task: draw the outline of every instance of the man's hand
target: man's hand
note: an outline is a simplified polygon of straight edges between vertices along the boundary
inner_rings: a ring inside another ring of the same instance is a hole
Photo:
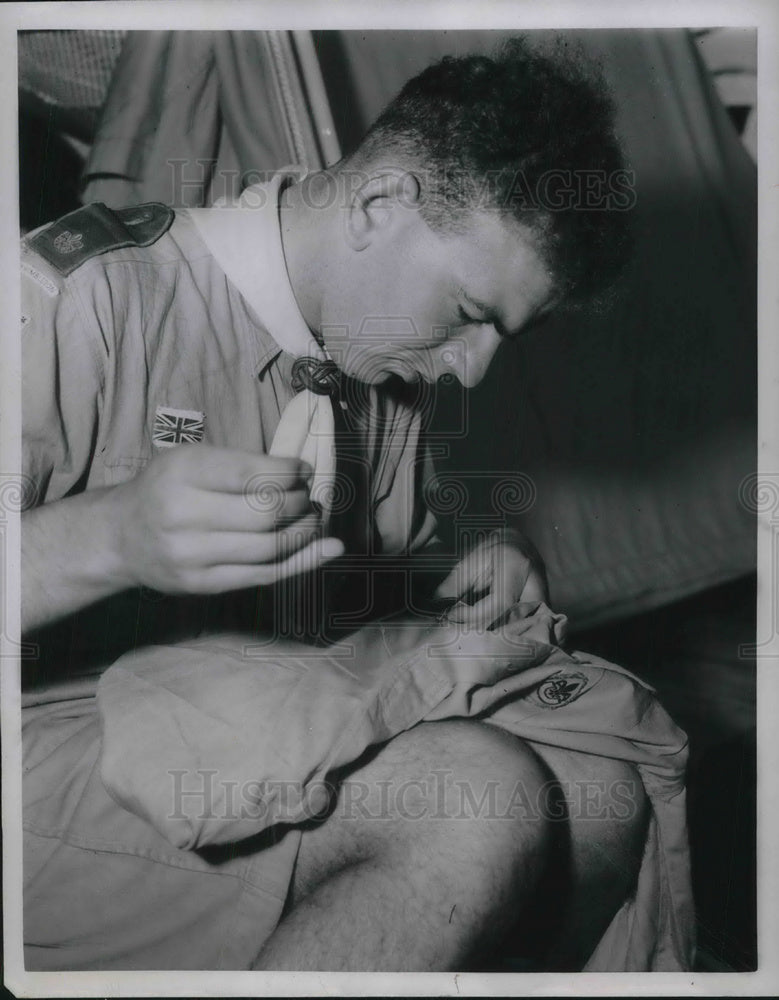
[[[259,455],[204,445],[191,445],[160,453],[139,476],[114,490],[121,515],[118,520],[118,550],[130,585],[142,584],[163,592],[213,593],[273,582],[304,571],[344,551],[337,539],[321,539],[321,519],[311,506],[306,480],[313,470],[298,459]]]
[[[517,533],[513,532],[497,532],[490,538],[476,546],[460,561],[436,590],[437,597],[458,599],[446,616],[451,621],[465,624],[475,628],[488,628],[495,622],[513,605],[519,601],[525,602],[548,601],[547,583],[542,561],[533,546]]]
[[[308,570],[343,553],[343,543],[333,538],[321,538],[321,519],[311,506],[305,480],[312,470],[298,459],[274,457],[203,445],[187,445],[158,454],[135,479],[115,487],[95,489],[30,510],[22,517],[22,631],[42,626],[123,589],[141,585],[167,593],[214,593],[271,583]]]

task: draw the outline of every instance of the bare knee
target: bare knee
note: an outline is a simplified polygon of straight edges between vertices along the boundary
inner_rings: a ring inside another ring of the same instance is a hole
[[[296,879],[297,891],[305,892],[344,866],[369,860],[392,867],[417,870],[417,880],[438,879],[459,896],[470,894],[473,900],[490,900],[492,909],[520,899],[533,886],[543,865],[549,822],[537,806],[550,775],[532,751],[517,738],[484,724],[460,719],[421,725],[393,739],[342,780],[335,810],[326,823],[304,834]]]
[[[393,741],[387,748],[387,754],[359,776],[373,781],[373,789],[389,787],[395,794],[382,804],[394,828],[392,838],[380,837],[380,848],[384,848],[397,840],[452,839],[473,842],[482,856],[493,850],[498,851],[503,859],[519,841],[528,849],[544,837],[544,819],[527,808],[528,800],[535,798],[547,778],[544,768],[529,748],[514,737],[481,723],[451,720],[444,722],[423,724]]]

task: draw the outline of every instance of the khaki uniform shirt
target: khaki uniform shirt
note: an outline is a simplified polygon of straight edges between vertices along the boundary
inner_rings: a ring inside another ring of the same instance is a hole
[[[35,233],[24,239],[22,251],[23,399],[23,471],[30,506],[51,502],[83,490],[120,484],[136,476],[161,449],[197,441],[259,453],[267,453],[284,407],[291,398],[291,356],[280,348],[292,330],[308,333],[288,279],[280,235],[277,200],[285,177],[279,174],[268,184],[249,189],[245,207],[178,211],[168,230],[149,246],[127,246],[94,253],[67,274],[71,248],[83,253],[89,235],[78,231],[79,214],[67,217],[48,230],[64,253],[61,267],[35,252]],[[45,648],[58,650],[53,659],[43,654],[27,672],[44,675],[100,670],[128,648],[256,622],[257,592],[207,597],[176,597],[140,589],[103,601],[45,633]],[[373,514],[383,554],[415,552],[434,536],[435,520],[420,501],[422,481],[433,474],[421,441],[423,409],[374,387],[364,447],[373,473]],[[237,274],[226,273],[200,232],[205,212],[209,230],[234,247],[230,265]],[[251,303],[237,288],[250,288]]]

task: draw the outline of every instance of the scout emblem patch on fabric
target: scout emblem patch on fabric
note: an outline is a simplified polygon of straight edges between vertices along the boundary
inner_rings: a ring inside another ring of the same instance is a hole
[[[542,682],[534,693],[543,706],[550,708],[557,708],[567,704],[579,697],[585,691],[589,684],[589,679],[584,673],[559,671]]]
[[[53,245],[57,252],[64,255],[70,254],[82,249],[84,244],[83,234],[79,233],[74,233],[69,230],[65,230],[53,239]]]
[[[28,238],[28,246],[46,260],[60,274],[67,276],[89,259],[112,250],[133,247],[147,247],[154,243],[168,230],[174,219],[174,211],[165,205],[152,202],[124,209],[112,210],[100,202],[79,208]]]
[[[205,414],[199,411],[182,410],[161,406],[156,409],[152,438],[155,446],[160,448],[173,447],[181,444],[192,443],[197,443],[203,440]]]

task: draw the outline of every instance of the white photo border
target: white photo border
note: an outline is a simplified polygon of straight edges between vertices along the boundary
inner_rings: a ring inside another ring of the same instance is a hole
[[[0,484],[19,473],[20,449],[18,242],[17,73],[16,32],[20,29],[179,29],[184,25],[204,30],[443,28],[450,30],[491,27],[523,30],[575,28],[756,27],[758,32],[759,182],[759,477],[779,475],[779,350],[776,342],[779,319],[779,96],[779,6],[771,0],[682,0],[678,2],[523,0],[470,3],[463,0],[396,0],[392,3],[339,0],[338,4],[306,0],[213,3],[205,0],[138,0],[129,2],[12,3],[0,6],[0,189],[6,191],[0,221],[3,284],[0,377]],[[779,993],[779,851],[772,848],[779,808],[779,784],[775,779],[779,750],[779,678],[779,637],[769,634],[775,620],[779,581],[773,578],[779,547],[775,526],[763,522],[758,538],[758,635],[763,643],[758,661],[758,917],[759,969],[753,973],[534,974],[412,973],[113,972],[63,973],[24,972],[22,957],[21,728],[19,664],[13,637],[19,637],[19,516],[9,515],[2,540],[6,589],[0,610],[5,619],[0,634],[0,693],[2,697],[4,986],[17,996],[85,997],[100,996],[201,996],[616,995],[774,995]]]

